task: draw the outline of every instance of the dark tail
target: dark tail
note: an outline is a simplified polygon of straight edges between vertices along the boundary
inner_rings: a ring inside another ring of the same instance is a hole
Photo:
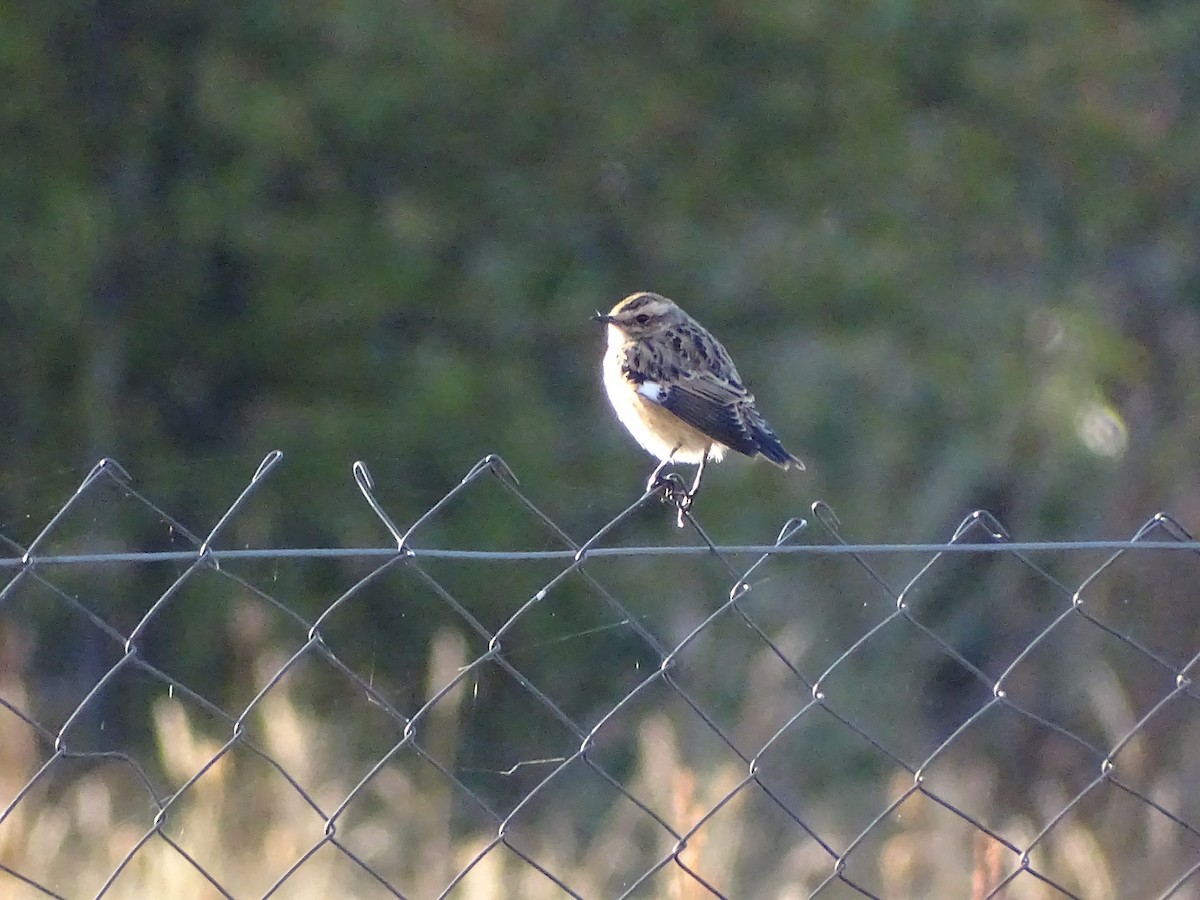
[[[762,433],[758,437],[758,453],[765,458],[786,470],[794,467],[801,471],[805,469],[804,463],[797,457],[788,452],[776,435],[767,429],[763,429]]]

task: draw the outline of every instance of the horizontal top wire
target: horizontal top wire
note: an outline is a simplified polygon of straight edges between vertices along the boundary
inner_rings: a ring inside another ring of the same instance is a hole
[[[715,553],[732,556],[797,555],[865,555],[953,553],[995,553],[1157,551],[1161,550],[1200,552],[1200,541],[1141,541],[1095,540],[1091,541],[1022,541],[983,543],[845,544],[819,545],[789,544],[777,545],[671,546],[592,547],[583,552],[583,558],[705,555]],[[173,562],[193,562],[205,555],[214,560],[369,558],[391,557],[402,553],[421,560],[435,558],[489,562],[518,562],[574,559],[578,554],[574,550],[498,551],[425,548],[408,546],[402,551],[394,548],[277,548],[171,551],[52,555],[0,558],[0,569],[13,569],[25,566]]]

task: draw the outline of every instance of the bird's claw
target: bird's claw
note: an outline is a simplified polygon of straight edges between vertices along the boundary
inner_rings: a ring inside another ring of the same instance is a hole
[[[663,473],[660,466],[651,476],[647,483],[647,492],[661,492],[661,499],[664,504],[673,504],[677,510],[677,524],[681,529],[684,525],[685,515],[692,507],[696,491],[687,487],[682,477],[676,472]]]
[[[664,466],[660,466],[653,471],[646,484],[646,492],[662,491],[664,502],[672,493],[684,489],[684,483],[680,475],[673,471],[663,472]]]
[[[695,491],[679,491],[670,497],[671,501],[675,503],[677,510],[677,527],[682,529],[685,524],[685,517],[691,508],[694,500],[695,495]]]

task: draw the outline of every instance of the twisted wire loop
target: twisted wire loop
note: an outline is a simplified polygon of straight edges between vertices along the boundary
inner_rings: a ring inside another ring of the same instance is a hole
[[[670,472],[588,535],[572,535],[532,498],[500,456],[486,456],[435,503],[409,519],[361,462],[352,467],[367,523],[386,546],[253,547],[254,511],[285,459],[271,452],[208,526],[178,521],[115,460],[101,460],[26,543],[0,530],[0,895],[25,897],[298,896],[307,891],[359,897],[844,897],[1190,897],[1200,895],[1200,636],[1194,627],[1200,544],[1168,513],[1155,514],[1127,540],[1020,542],[986,509],[967,515],[941,544],[855,544],[825,502],[783,523],[773,540],[730,546],[714,539],[680,477]],[[499,515],[520,522],[525,547],[489,547],[489,526]],[[479,544],[441,546],[447,535],[479,534]],[[659,530],[665,503],[684,532]],[[143,539],[122,543],[122,522]]]

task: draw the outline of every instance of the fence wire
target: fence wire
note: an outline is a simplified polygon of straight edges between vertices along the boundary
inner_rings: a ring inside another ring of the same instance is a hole
[[[398,527],[362,463],[353,468],[367,523],[391,536],[387,547],[253,548],[254,503],[283,459],[273,452],[209,531],[195,531],[163,509],[113,460],[103,460],[28,543],[0,533],[0,890],[5,897],[857,897],[1200,898],[1200,699],[1193,681],[1200,655],[1200,546],[1174,518],[1160,512],[1124,541],[1017,542],[987,510],[970,514],[942,544],[853,544],[827,504],[784,523],[771,543],[717,544],[670,479],[584,538],[573,537],[532,500],[500,457],[488,456],[408,527]],[[649,516],[677,515],[686,527],[670,545],[629,541]],[[525,547],[494,547],[487,523],[504,515],[524,521]],[[479,539],[475,546],[438,546],[459,527],[465,509]],[[112,523],[138,518],[140,539]]]

